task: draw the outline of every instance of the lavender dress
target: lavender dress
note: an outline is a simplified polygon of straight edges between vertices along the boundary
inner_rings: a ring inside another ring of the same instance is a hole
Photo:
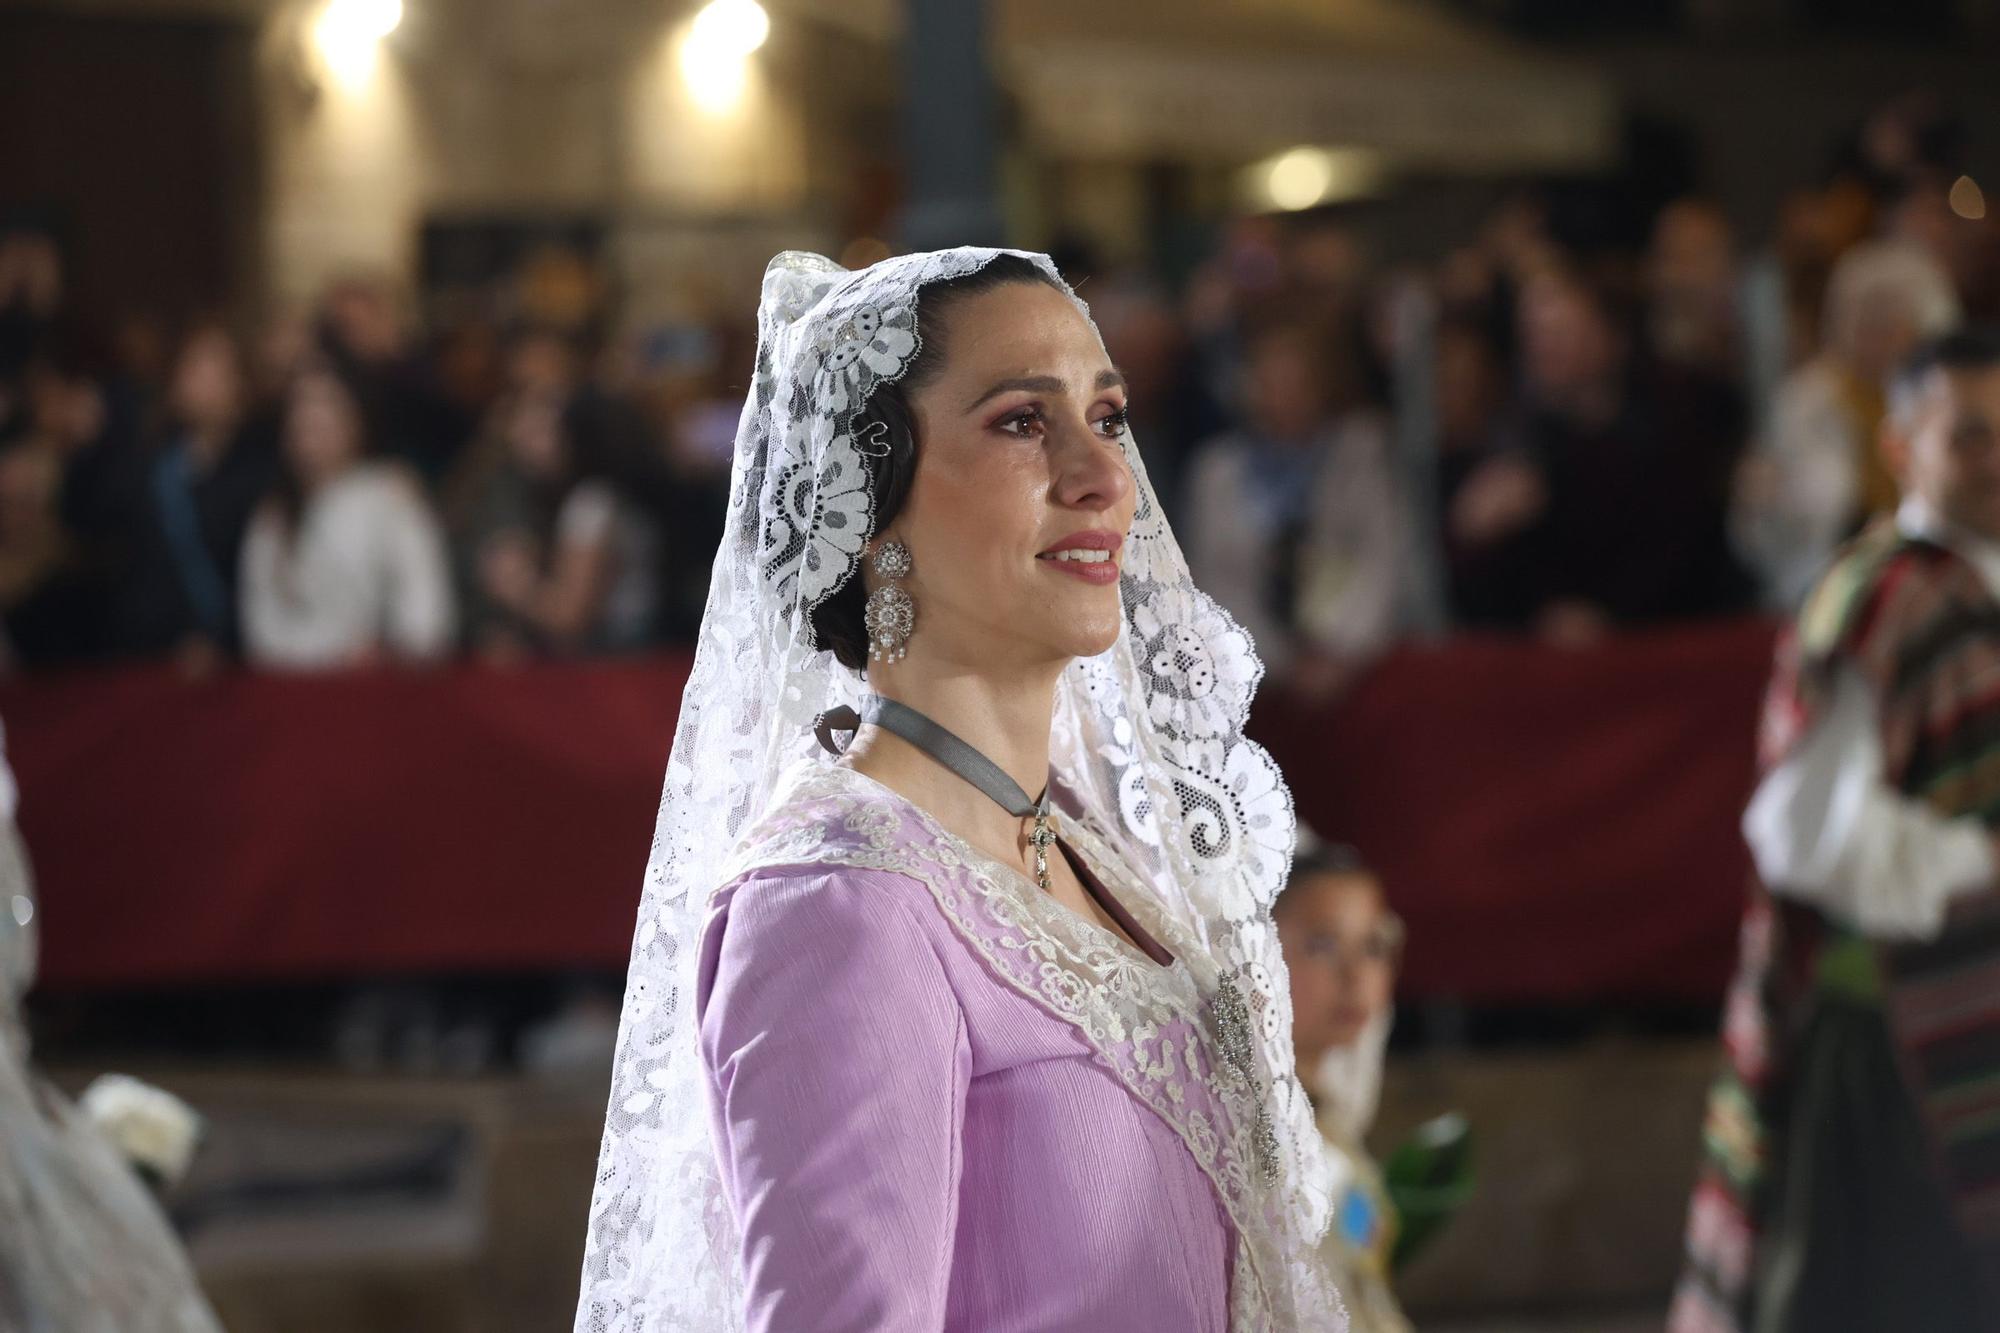
[[[1059,904],[1018,874],[981,855],[889,790],[843,768],[815,768],[753,835],[735,876],[717,895],[702,938],[697,1003],[713,1136],[741,1235],[749,1330],[1092,1330],[1096,1333],[1219,1333],[1267,1326],[1256,1250],[1242,1244],[1232,1211],[1247,1198],[1242,1108],[1224,1092],[1198,947],[1117,877],[1106,846],[1083,821],[1057,819],[1097,899],[1143,946],[1139,949]]]

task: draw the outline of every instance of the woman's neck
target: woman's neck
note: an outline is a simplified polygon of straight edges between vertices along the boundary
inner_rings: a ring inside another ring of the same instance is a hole
[[[355,459],[322,467],[298,469],[297,475],[300,489],[303,494],[312,496],[328,489],[352,471],[359,464]]]
[[[970,671],[948,672],[900,663],[871,670],[871,689],[925,715],[978,750],[1011,777],[1031,800],[1039,796],[1047,783],[1055,687],[1061,668],[1003,679]],[[843,763],[903,794],[961,836],[990,853],[1027,857],[1022,820],[929,754],[881,727],[863,726],[846,752]]]
[[[235,419],[217,417],[188,423],[183,429],[182,438],[183,447],[190,462],[199,470],[206,471],[219,463],[233,442],[236,425]]]

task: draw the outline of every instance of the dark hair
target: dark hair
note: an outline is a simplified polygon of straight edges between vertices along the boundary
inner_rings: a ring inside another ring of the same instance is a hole
[[[301,525],[306,501],[304,482],[286,444],[294,397],[304,380],[321,377],[337,387],[350,401],[357,436],[356,459],[360,461],[372,456],[379,433],[373,403],[364,383],[333,361],[313,360],[300,367],[286,384],[278,409],[278,469],[269,491],[278,511],[287,541],[294,539]]]
[[[1934,371],[1975,372],[2000,368],[2000,326],[1989,325],[1962,327],[1927,341],[1897,370],[1890,387],[1890,408],[1893,416],[1905,420],[1921,398],[1926,380]]]
[[[1357,848],[1350,844],[1335,842],[1314,842],[1311,846],[1301,845],[1294,857],[1289,878],[1294,881],[1313,875],[1337,875],[1374,877],[1375,872]]]
[[[1928,341],[1915,352],[1901,372],[1903,378],[1920,378],[1935,369],[1957,371],[1990,369],[2000,365],[2000,326],[1978,325],[1957,329]]]
[[[916,352],[898,379],[878,385],[854,419],[851,428],[856,439],[870,442],[864,453],[873,505],[874,536],[899,517],[915,474],[919,447],[910,395],[939,372],[947,356],[944,314],[955,302],[1008,285],[1036,283],[1059,289],[1059,285],[1042,267],[1022,256],[1004,253],[970,274],[925,285],[917,296],[916,323],[920,341]],[[865,670],[870,642],[864,624],[866,592],[859,571],[810,613],[815,642],[852,670]]]
[[[1299,840],[1285,885],[1272,905],[1274,914],[1283,912],[1289,904],[1295,904],[1301,896],[1293,893],[1293,888],[1310,878],[1322,876],[1348,877],[1377,880],[1377,874],[1358,849],[1351,844],[1323,841],[1301,825]]]

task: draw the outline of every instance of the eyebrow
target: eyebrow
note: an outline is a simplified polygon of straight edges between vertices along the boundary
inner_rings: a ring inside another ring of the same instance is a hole
[[[995,383],[966,407],[966,412],[973,411],[994,397],[1009,391],[1022,391],[1044,393],[1060,393],[1068,389],[1067,381],[1055,376],[1027,376],[1006,378]],[[1094,388],[1100,392],[1111,388],[1125,386],[1126,377],[1115,369],[1106,369],[1096,377]]]

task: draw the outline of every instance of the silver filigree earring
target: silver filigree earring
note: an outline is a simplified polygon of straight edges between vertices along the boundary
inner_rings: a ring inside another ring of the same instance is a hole
[[[907,591],[893,582],[883,582],[865,600],[864,625],[870,639],[870,659],[878,661],[896,661],[906,656],[907,643],[914,629],[915,603]],[[871,561],[875,574],[883,580],[898,580],[908,577],[914,567],[909,547],[898,541],[887,541],[879,547]]]

